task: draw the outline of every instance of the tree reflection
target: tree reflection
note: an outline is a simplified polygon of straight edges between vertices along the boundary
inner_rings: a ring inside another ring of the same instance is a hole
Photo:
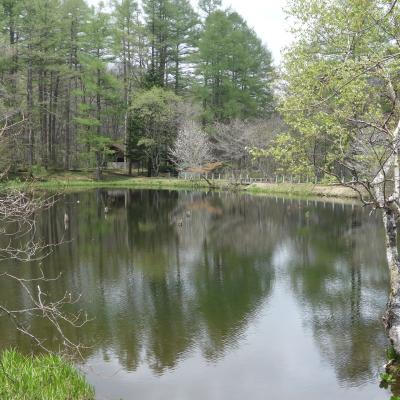
[[[355,384],[369,380],[382,356],[386,341],[378,316],[384,311],[387,294],[387,274],[383,257],[382,233],[378,223],[357,207],[231,194],[227,193],[179,192],[137,190],[99,191],[70,194],[40,217],[40,234],[49,242],[56,242],[63,238],[68,242],[58,247],[42,265],[48,276],[63,272],[63,278],[45,288],[50,294],[58,295],[67,291],[82,293],[81,307],[96,319],[82,329],[67,332],[76,341],[91,346],[85,353],[86,357],[102,354],[105,360],[116,356],[125,369],[134,370],[146,363],[157,375],[174,368],[192,353],[199,350],[208,362],[215,362],[241,343],[249,326],[270,296],[276,277],[276,259],[281,257],[278,285],[290,284],[291,294],[302,308],[302,317],[310,329],[324,359],[333,366],[340,381]],[[0,346],[16,345],[30,352],[30,344],[14,332],[5,319],[0,319],[1,338]],[[11,303],[24,304],[23,294],[11,283],[0,282],[0,294]],[[56,348],[57,344],[44,320],[27,321]],[[37,265],[19,266],[15,264],[6,268],[24,268],[28,276],[34,276]],[[69,216],[69,228],[65,230],[63,216],[66,211]],[[280,252],[285,249],[285,258]]]
[[[69,335],[76,341],[91,346],[85,353],[86,358],[101,352],[106,360],[113,353],[127,370],[134,370],[144,361],[158,374],[172,368],[197,346],[211,362],[223,356],[228,349],[237,345],[250,321],[256,314],[259,307],[269,295],[272,287],[273,273],[268,259],[274,245],[272,240],[265,248],[261,233],[267,223],[265,215],[261,216],[255,202],[247,197],[237,200],[216,194],[155,191],[99,191],[69,195],[41,217],[40,227],[42,236],[48,241],[55,241],[65,234],[70,241],[61,246],[42,264],[48,273],[63,272],[63,278],[46,288],[51,294],[62,293],[66,290],[83,294],[80,306],[96,319],[80,330],[69,330]],[[29,351],[29,343],[18,337],[0,319],[1,329],[8,334],[2,336],[2,346],[17,344]],[[40,320],[29,321],[40,336],[52,338],[51,330]],[[2,287],[0,289],[3,296],[9,296],[15,304],[22,302],[16,287]],[[63,216],[67,211],[70,218],[69,229],[65,231]],[[37,266],[20,266],[32,272]],[[178,217],[183,223],[175,223]],[[109,212],[103,212],[107,205]]]
[[[340,206],[328,214],[321,205],[318,209],[309,209],[311,214],[307,223],[292,227],[292,253],[289,265],[290,283],[297,299],[305,311],[303,315],[307,323],[312,329],[314,337],[324,357],[335,369],[339,380],[351,384],[359,384],[370,379],[377,368],[377,360],[382,360],[386,341],[379,316],[384,312],[388,288],[387,272],[385,266],[382,233],[375,219],[362,212],[361,207],[343,210]],[[350,220],[347,213],[351,213]]]

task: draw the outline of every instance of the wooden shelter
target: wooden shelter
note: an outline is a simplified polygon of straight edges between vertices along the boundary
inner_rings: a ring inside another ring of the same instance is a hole
[[[116,169],[124,169],[126,165],[125,164],[125,150],[123,145],[118,143],[113,143],[109,145],[108,146],[109,150],[113,151],[113,153],[108,156],[107,163],[107,168]]]

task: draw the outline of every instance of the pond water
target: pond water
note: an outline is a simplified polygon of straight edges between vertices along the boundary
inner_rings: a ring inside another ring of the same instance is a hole
[[[66,195],[39,218],[38,232],[49,244],[64,241],[41,265],[47,275],[63,274],[59,280],[43,285],[51,296],[61,296],[65,291],[83,294],[79,306],[95,319],[82,328],[66,330],[75,341],[91,346],[84,354],[82,367],[96,390],[98,399],[183,400],[252,400],[389,399],[389,392],[379,388],[379,373],[385,361],[386,340],[381,321],[387,299],[388,275],[384,257],[383,230],[378,216],[371,216],[359,206],[339,203],[252,196],[232,193],[141,190],[101,190]],[[0,318],[0,347],[15,346],[29,352],[32,348],[28,341],[15,333],[5,318]],[[0,280],[0,299],[8,304],[27,302],[22,292],[14,283]],[[54,335],[42,319],[33,319],[30,323],[39,336],[48,337],[48,344],[57,345]],[[8,263],[4,268],[35,276],[39,266]],[[69,225],[64,227],[64,211],[69,214]]]

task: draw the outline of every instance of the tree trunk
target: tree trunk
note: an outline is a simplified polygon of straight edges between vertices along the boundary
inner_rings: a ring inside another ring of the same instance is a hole
[[[179,68],[179,44],[177,44],[176,46],[176,50],[175,69],[175,94],[178,94],[179,92],[179,87],[180,83],[179,76],[180,71]]]
[[[28,46],[29,54],[28,66],[27,77],[27,95],[28,117],[27,125],[28,127],[28,163],[31,170],[34,163],[34,145],[33,122],[33,77],[32,64],[31,45]]]
[[[56,147],[58,127],[56,115],[57,115],[58,101],[60,81],[60,77],[61,76],[57,75],[55,81],[55,85],[53,97],[52,107],[52,111],[50,116],[51,120],[50,145],[50,155],[53,165],[56,165]]]
[[[70,168],[70,129],[71,117],[70,119],[71,113],[71,79],[69,76],[68,81],[67,91],[66,98],[67,96],[66,103],[66,112],[65,133],[65,147],[64,168],[67,170],[71,169]]]
[[[384,325],[390,340],[397,354],[400,354],[400,263],[398,251],[396,217],[393,211],[389,210],[385,210],[383,215],[383,219],[386,236],[386,253],[390,276],[390,294],[386,312],[384,318]]]
[[[96,180],[100,181],[102,177],[102,172],[101,165],[102,161],[101,159],[101,155],[99,151],[97,151],[96,154]]]

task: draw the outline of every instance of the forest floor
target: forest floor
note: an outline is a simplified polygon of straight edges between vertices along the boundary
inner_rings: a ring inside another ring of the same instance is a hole
[[[330,197],[352,199],[357,198],[357,194],[351,189],[337,185],[328,185],[305,183],[254,183],[249,185],[235,184],[226,180],[215,180],[211,181],[212,187],[205,179],[187,180],[163,176],[156,177],[130,176],[122,171],[103,171],[103,176],[101,181],[96,180],[93,171],[62,171],[61,170],[44,172],[33,177],[35,178],[27,179],[22,175],[3,184],[2,187],[14,187],[29,186],[42,189],[66,190],[92,188],[108,188],[112,187],[125,188],[154,188],[177,189],[215,189],[239,191],[243,191],[251,193],[268,194],[282,194],[301,197],[301,196],[312,197]]]

